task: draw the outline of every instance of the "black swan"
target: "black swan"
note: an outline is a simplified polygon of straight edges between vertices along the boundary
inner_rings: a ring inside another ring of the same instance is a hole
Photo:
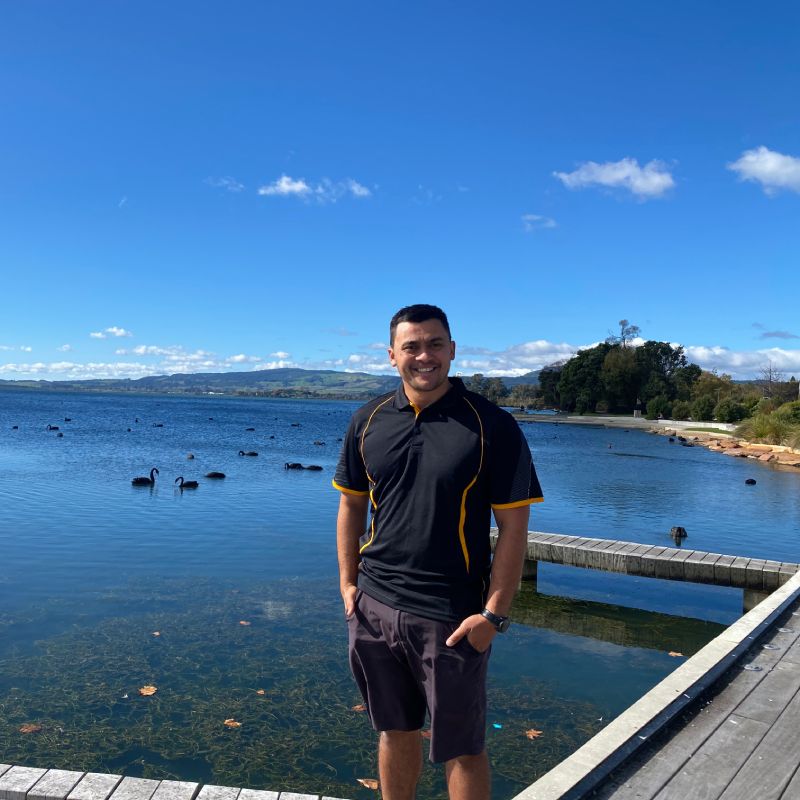
[[[132,479],[131,483],[135,486],[154,486],[155,482],[155,478],[154,476],[159,474],[159,470],[155,467],[150,470],[150,477],[136,477]]]
[[[198,482],[193,480],[185,481],[183,477],[181,476],[175,479],[175,483],[177,483],[180,481],[178,488],[182,490],[185,489],[193,489],[198,488],[199,484]]]

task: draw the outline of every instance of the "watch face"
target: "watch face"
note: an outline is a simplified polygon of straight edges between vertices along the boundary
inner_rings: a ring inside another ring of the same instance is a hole
[[[497,630],[501,633],[505,633],[508,629],[510,625],[510,619],[506,618],[500,621],[497,626]]]

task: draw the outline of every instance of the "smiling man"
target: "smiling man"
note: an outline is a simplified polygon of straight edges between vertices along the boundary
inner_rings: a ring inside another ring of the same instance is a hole
[[[403,381],[397,391],[371,401],[353,414],[333,483],[341,493],[337,525],[337,541],[341,591],[349,630],[350,664],[379,738],[379,770],[383,800],[412,800],[422,765],[421,733],[427,713],[430,720],[430,760],[444,764],[450,800],[486,800],[489,796],[489,765],[485,749],[487,665],[492,639],[509,628],[508,612],[520,578],[526,545],[530,505],[543,498],[527,444],[514,418],[484,398],[466,390],[461,380],[447,375],[456,350],[445,313],[436,306],[421,304],[403,308],[391,319],[389,359]],[[493,512],[500,534],[494,558],[490,551],[489,530]]]

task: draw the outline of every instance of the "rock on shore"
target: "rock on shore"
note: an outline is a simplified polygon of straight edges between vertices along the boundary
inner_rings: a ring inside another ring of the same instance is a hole
[[[723,453],[728,456],[753,459],[763,463],[769,463],[784,466],[800,468],[800,451],[786,446],[757,443],[753,443],[731,436],[685,431],[678,431],[666,427],[657,431],[661,435],[673,436],[691,434],[688,438],[691,443],[704,446],[713,451]]]

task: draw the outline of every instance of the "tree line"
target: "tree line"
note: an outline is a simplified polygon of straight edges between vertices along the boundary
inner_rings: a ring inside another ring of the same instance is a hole
[[[532,408],[550,408],[572,413],[631,413],[638,408],[649,419],[661,418],[682,420],[738,422],[759,413],[768,413],[786,403],[800,399],[797,381],[793,375],[789,380],[770,364],[762,370],[758,379],[748,382],[734,382],[730,375],[706,371],[687,359],[683,347],[651,340],[635,344],[641,329],[621,319],[619,335],[610,335],[604,343],[580,351],[567,361],[547,366],[538,374],[539,385],[519,384],[509,389],[500,378],[488,378],[478,373],[465,381],[468,388],[499,404]]]

